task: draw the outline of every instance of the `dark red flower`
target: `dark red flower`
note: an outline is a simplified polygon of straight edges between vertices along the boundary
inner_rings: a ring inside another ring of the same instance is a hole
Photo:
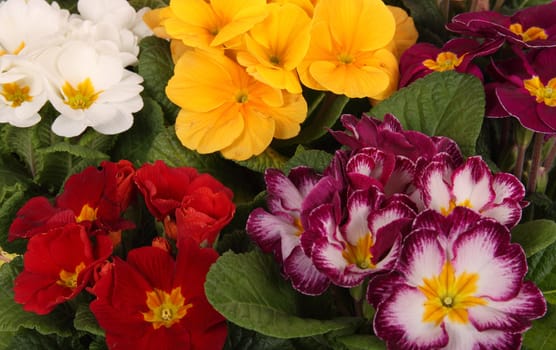
[[[158,220],[163,221],[168,237],[180,239],[187,236],[192,238],[200,244],[205,243],[212,245],[218,233],[233,217],[235,210],[235,206],[232,201],[233,195],[232,191],[208,174],[200,174],[193,168],[185,167],[171,168],[161,161],[157,161],[153,164],[146,164],[137,170],[135,181],[145,200],[147,207]]]
[[[96,244],[93,244],[83,226],[74,223],[56,228],[44,233],[34,235],[29,241],[26,252],[23,257],[24,263],[24,269],[16,278],[14,284],[15,301],[23,305],[24,310],[34,312],[38,314],[46,314],[52,311],[57,305],[75,297],[88,283],[96,267],[109,257],[112,252],[112,245],[109,237],[100,235],[96,237]]]
[[[178,246],[178,253],[176,261],[165,250],[154,247],[144,247],[135,249],[129,252],[127,262],[115,257],[112,269],[99,280],[91,291],[98,297],[90,306],[100,325],[106,331],[106,341],[109,349],[125,349],[144,350],[151,349],[218,350],[222,349],[227,333],[225,320],[208,302],[204,293],[204,284],[210,265],[216,261],[218,255],[212,248],[201,248],[193,240],[182,240]]]

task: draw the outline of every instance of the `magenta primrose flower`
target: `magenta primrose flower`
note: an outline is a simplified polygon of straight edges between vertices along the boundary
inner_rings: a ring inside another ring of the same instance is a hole
[[[265,173],[265,180],[267,187],[267,205],[269,212],[259,207],[251,212],[247,221],[246,228],[248,235],[267,253],[273,252],[282,265],[282,271],[286,278],[290,279],[294,288],[302,293],[310,295],[318,295],[325,291],[329,284],[328,278],[316,269],[311,259],[305,253],[299,240],[305,233],[306,224],[302,216],[303,212],[307,211],[328,200],[327,196],[336,192],[334,178],[320,175],[310,168],[306,167],[296,167],[291,170],[288,176],[275,169],[268,169]]]
[[[462,34],[496,40],[502,42],[507,41],[512,44],[533,48],[556,47],[556,23],[554,19],[556,15],[556,1],[551,3],[524,8],[510,17],[494,11],[469,12],[458,14],[452,18],[452,22],[447,24],[446,28],[451,31]]]
[[[545,49],[531,51],[526,55],[505,61],[493,63],[493,67],[501,78],[501,82],[488,83],[485,87],[487,94],[487,117],[501,117],[514,116],[526,128],[539,133],[552,134],[556,133],[556,67],[554,63],[556,59],[556,48],[547,48]]]
[[[461,163],[463,158],[458,146],[452,139],[441,136],[434,136],[432,137],[420,132],[412,130],[405,130],[397,118],[390,113],[384,115],[383,121],[364,114],[361,118],[348,114],[342,116],[341,121],[346,131],[329,131],[337,141],[355,151],[356,150],[365,147],[374,147],[388,153],[405,157],[415,162],[419,159],[423,159],[429,160],[436,154],[442,152],[448,153],[456,163]]]
[[[509,228],[514,227],[521,218],[522,208],[528,203],[523,200],[525,193],[524,185],[513,175],[508,173],[498,173],[493,175],[487,165],[480,156],[469,157],[462,166],[454,166],[448,157],[440,156],[420,170],[416,178],[416,185],[421,194],[422,204],[424,208],[432,209],[447,217],[456,207],[467,207],[483,216],[492,218]]]
[[[392,269],[396,263],[404,234],[408,232],[409,227],[415,215],[408,197],[404,196],[396,196],[389,199],[376,187],[371,187],[367,190],[357,190],[350,193],[345,204],[337,201],[320,205],[308,214],[307,236],[301,238],[303,246],[312,248],[310,254],[316,267],[330,278],[333,284],[343,287],[353,287],[361,283],[367,276]]]
[[[373,322],[375,334],[386,342],[389,349],[481,349],[514,350],[520,348],[523,332],[530,328],[532,320],[542,317],[546,311],[546,303],[540,290],[531,281],[523,282],[527,269],[525,254],[520,245],[510,243],[510,232],[506,227],[491,219],[483,218],[466,208],[458,208],[446,217],[430,210],[422,213],[416,218],[412,231],[404,241],[396,271],[372,278],[368,287],[368,300],[377,309]]]
[[[456,38],[448,41],[441,49],[429,43],[419,43],[414,45],[404,52],[400,59],[400,77],[399,88],[405,87],[416,80],[433,72],[441,72],[454,70],[458,72],[473,74],[482,81],[483,75],[479,67],[471,62],[475,57],[487,55],[496,51],[502,43],[501,41],[496,42],[491,40],[481,44],[472,39],[462,38]]]

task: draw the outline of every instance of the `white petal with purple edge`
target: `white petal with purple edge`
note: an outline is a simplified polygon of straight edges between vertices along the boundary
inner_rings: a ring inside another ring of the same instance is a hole
[[[455,324],[448,321],[445,324],[445,328],[449,338],[449,342],[444,349],[449,350],[489,349],[504,350],[515,350],[520,348],[521,340],[521,335],[518,333],[509,333],[497,330],[488,330],[480,332],[469,323],[463,325],[461,324]]]
[[[483,220],[479,226],[458,237],[453,245],[454,258],[452,262],[457,275],[464,272],[479,274],[475,296],[487,296],[495,300],[504,300],[514,297],[518,292],[527,269],[525,255],[521,247],[516,244],[509,244],[508,230],[503,226],[490,220]]]
[[[450,207],[450,199],[451,201],[450,189],[445,180],[446,172],[450,171],[448,164],[442,164],[438,162],[434,162],[427,167],[421,179],[424,187],[420,189],[426,206],[439,212],[446,210]]]
[[[270,195],[278,197],[284,209],[291,210],[300,210],[303,199],[300,194],[298,189],[294,185],[283,173],[275,169],[267,169],[265,173],[265,181],[267,186],[267,190]]]
[[[422,284],[424,278],[429,278],[439,275],[445,262],[445,253],[437,238],[437,233],[430,230],[415,230],[405,239],[403,246],[398,268],[401,272],[405,274],[406,278],[410,284],[416,287]]]
[[[261,208],[256,208],[250,215],[247,221],[246,229],[249,235],[265,252],[269,252],[280,247],[283,260],[286,259],[294,248],[299,245],[299,238],[296,234],[298,229],[291,223],[280,217],[269,214]]]
[[[456,169],[452,176],[452,193],[455,197],[456,205],[460,205],[467,206],[478,211],[494,199],[494,192],[491,187],[491,181],[492,175],[486,163],[479,157],[469,157],[464,166]]]
[[[524,199],[525,193],[525,188],[522,182],[517,179],[514,175],[507,173],[499,173],[495,174],[492,182],[492,187],[495,193],[494,203],[502,203],[506,199],[511,199],[519,202]]]
[[[294,288],[303,294],[312,295],[318,295],[323,293],[328,287],[330,283],[326,276],[316,269],[311,259],[305,255],[300,247],[296,247],[284,262],[284,272],[290,279]]]
[[[504,225],[510,228],[514,226],[520,221],[522,214],[522,209],[520,205],[516,202],[512,200],[508,200],[498,205],[494,205],[481,212],[482,215],[492,218]]]
[[[381,338],[387,341],[389,348],[396,349],[426,349],[441,348],[449,341],[446,333],[441,325],[437,326],[431,322],[423,322],[422,320],[426,298],[423,293],[416,289],[405,286],[399,286],[393,293],[392,297],[387,299],[379,305],[374,319],[373,326],[376,334]]]

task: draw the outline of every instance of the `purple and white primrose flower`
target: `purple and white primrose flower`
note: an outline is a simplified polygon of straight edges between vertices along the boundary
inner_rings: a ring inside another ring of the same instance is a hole
[[[482,217],[466,208],[460,207],[445,217],[431,210],[419,214],[411,232],[404,241],[396,271],[386,274],[378,275],[369,282],[367,294],[368,301],[376,308],[373,324],[376,335],[386,341],[388,349],[481,349],[514,350],[520,347],[523,332],[530,328],[532,320],[542,317],[546,311],[546,303],[540,290],[531,282],[523,282],[527,269],[525,254],[520,245],[510,243],[510,233],[507,228],[494,220]]]
[[[450,214],[456,207],[460,206],[469,208],[483,216],[492,218],[509,228],[515,226],[521,218],[522,210],[527,204],[523,199],[525,195],[525,189],[523,185],[514,175],[507,173],[498,173],[493,175],[487,165],[480,156],[469,157],[463,165],[455,167],[447,156],[439,156],[423,168],[416,177],[416,185],[421,195],[422,207],[433,209],[446,216]]]
[[[290,279],[294,288],[303,294],[316,295],[323,293],[330,283],[327,277],[316,269],[308,255],[306,255],[300,243],[300,239],[304,234],[306,225],[302,213],[311,209],[324,202],[328,201],[328,195],[336,192],[336,181],[333,177],[318,175],[313,169],[306,167],[296,167],[291,170],[288,176],[275,169],[268,169],[265,173],[265,180],[267,187],[267,205],[269,212],[261,208],[252,211],[247,221],[246,228],[248,234],[261,248],[266,253],[272,252],[282,264],[282,272],[286,278]]]
[[[407,233],[415,214],[411,207],[412,203],[407,196],[397,195],[387,199],[385,195],[376,187],[372,186],[366,190],[349,191],[346,203],[342,203],[337,195],[332,202],[323,204],[312,210],[308,215],[307,221],[306,236],[302,238],[302,243],[306,251],[310,250],[310,255],[316,267],[330,278],[333,284],[343,287],[353,287],[359,284],[368,276],[372,274],[392,269],[396,263],[403,236]]]

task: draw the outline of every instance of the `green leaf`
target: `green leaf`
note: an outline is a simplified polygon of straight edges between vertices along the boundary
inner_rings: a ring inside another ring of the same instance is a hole
[[[250,159],[243,161],[237,161],[236,163],[251,170],[261,173],[264,173],[266,169],[271,168],[281,169],[286,162],[286,158],[277,152],[270,148],[267,148],[264,152],[257,156],[251,157]]]
[[[0,332],[0,350],[6,350],[10,349],[10,347],[11,341],[15,334],[15,332]]]
[[[9,346],[11,350],[27,350],[31,349],[36,350],[62,350],[58,344],[55,336],[50,336],[44,335],[29,329],[21,329],[12,337],[11,342]]]
[[[548,309],[547,313],[543,318],[534,321],[531,329],[524,334],[523,345],[523,350],[551,350],[556,349],[556,306],[552,305],[548,305]]]
[[[109,159],[108,155],[93,148],[87,147],[87,146],[71,144],[67,142],[61,142],[50,146],[42,148],[37,151],[40,153],[46,155],[53,153],[59,153],[57,152],[67,153],[74,156],[86,159],[91,159],[100,161]]]
[[[34,313],[24,311],[21,305],[14,302],[13,282],[15,278],[21,271],[23,267],[22,258],[18,257],[8,264],[5,264],[0,267],[0,311],[0,332],[12,332],[17,331],[21,328],[33,329],[42,334],[56,334],[63,337],[71,335],[71,320],[73,315],[64,311],[64,304],[58,307],[47,315],[38,315]],[[34,349],[32,346],[26,349]]]
[[[524,249],[527,257],[531,257],[533,255],[546,248],[555,242],[556,242],[556,222],[551,220],[541,219],[523,223],[518,225],[512,229],[512,241],[520,244]]]
[[[88,128],[79,138],[78,145],[85,147],[104,153],[108,154],[112,149],[119,137],[119,135],[105,135],[95,131],[96,130]]]
[[[234,350],[238,349],[247,350],[296,350],[289,339],[282,339],[266,336],[256,332],[239,327],[229,322],[228,327],[228,336],[223,350]]]
[[[144,7],[148,7],[152,9],[168,6],[168,0],[128,0],[129,4],[137,10],[138,10]]]
[[[37,173],[42,167],[42,158],[37,154],[37,150],[40,146],[39,140],[33,136],[37,126],[26,128],[18,128],[10,125],[5,130],[5,139],[6,145],[9,149],[20,157],[26,165],[27,169],[33,178],[35,177]]]
[[[528,271],[527,278],[531,280],[537,284],[541,283],[550,273],[554,269],[556,268],[556,243],[555,243],[535,254],[528,259]]]
[[[448,33],[444,26],[446,20],[442,14],[435,0],[402,0],[404,6],[409,9],[409,14],[413,19],[416,27],[419,33],[419,40],[429,42],[442,46],[448,38]]]
[[[399,119],[403,126],[407,129],[420,131],[431,136],[440,135],[449,137],[456,141],[465,155],[475,154],[475,145],[479,135],[484,117],[485,103],[484,89],[480,80],[472,75],[459,73],[451,71],[445,72],[436,72],[418,80],[397,92],[371,110],[372,115],[381,118],[387,113],[391,113]]]
[[[100,327],[94,315],[90,310],[89,303],[82,302],[78,305],[73,322],[75,329],[83,331],[90,333],[94,335],[103,337],[105,334],[104,330]]]
[[[212,267],[207,275],[205,289],[208,300],[218,311],[230,321],[244,328],[253,330],[262,334],[278,338],[295,338],[312,336],[326,333],[337,330],[356,328],[360,320],[352,318],[341,318],[326,320],[299,317],[298,304],[300,297],[280,275],[279,271],[271,256],[265,255],[258,251],[253,251],[245,254],[236,254],[229,252],[222,255]]]
[[[106,341],[104,337],[96,337],[89,345],[89,350],[108,350],[108,348],[106,344]]]
[[[171,125],[175,120],[179,108],[168,99],[165,92],[165,88],[169,79],[173,76],[174,63],[173,63],[169,46],[169,41],[151,36],[143,39],[140,43],[140,50],[138,68],[138,73],[145,79],[143,84],[146,93],[158,102],[161,106],[167,120]]]
[[[159,104],[151,98],[145,96],[143,99],[144,103],[143,109],[134,115],[134,123],[131,129],[125,133],[121,135],[112,154],[115,159],[126,159],[132,161],[138,166],[147,161],[147,154],[157,134],[161,132],[164,128],[164,114]]]
[[[285,173],[289,173],[292,168],[303,165],[312,168],[318,172],[323,172],[325,168],[329,165],[333,157],[333,155],[327,152],[319,150],[304,150],[303,146],[298,146],[295,155],[287,161],[283,169]]]
[[[375,336],[369,335],[355,334],[336,338],[335,341],[343,346],[338,349],[347,350],[381,350],[386,349],[384,342]]]
[[[302,124],[300,133],[296,137],[285,140],[275,140],[273,144],[278,148],[290,145],[307,144],[320,138],[328,132],[327,129],[330,128],[334,125],[341,115],[345,106],[350,100],[346,95],[338,95],[328,92],[318,108],[314,113],[310,114],[309,118]]]
[[[4,186],[0,188],[0,246],[5,250],[11,253],[23,253],[26,245],[26,242],[22,240],[17,240],[14,242],[7,242],[9,228],[17,212],[27,199],[25,192],[28,189],[24,183],[16,183],[9,186]]]

